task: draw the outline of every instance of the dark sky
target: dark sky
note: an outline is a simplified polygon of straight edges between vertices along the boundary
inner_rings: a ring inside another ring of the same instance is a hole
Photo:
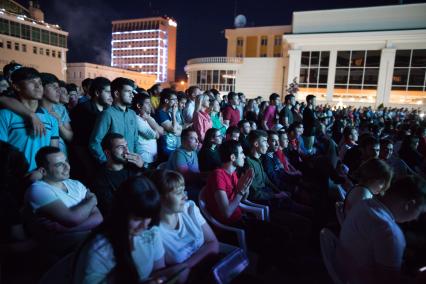
[[[213,0],[207,1],[197,0],[80,0],[38,0],[41,8],[45,13],[45,21],[52,24],[58,24],[65,30],[69,32],[68,45],[68,62],[87,62],[110,65],[111,20],[137,18],[166,15],[175,19],[178,23],[177,42],[177,78],[182,78],[185,74],[183,68],[190,57],[226,56],[226,41],[224,37],[224,29],[233,27],[234,14],[244,14],[247,19],[247,26],[285,25],[291,24],[291,13],[295,11],[374,6],[399,4],[398,0],[266,0],[255,1],[251,0]],[[25,0],[17,0],[27,8],[29,2]],[[417,3],[425,1],[407,0],[403,3]]]

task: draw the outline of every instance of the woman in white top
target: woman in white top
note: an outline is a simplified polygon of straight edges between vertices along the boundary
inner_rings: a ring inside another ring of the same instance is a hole
[[[162,276],[166,277],[186,269],[185,264],[168,269],[162,270],[165,266],[163,245],[158,227],[150,227],[158,217],[161,204],[158,192],[150,180],[144,177],[134,177],[124,182],[116,193],[110,218],[106,220],[94,234],[87,240],[78,253],[73,279],[73,283],[137,283]]]
[[[346,216],[351,209],[361,200],[366,199],[371,199],[375,195],[383,195],[390,185],[393,175],[393,171],[387,163],[377,158],[373,158],[363,163],[355,173],[355,177],[358,183],[350,190],[346,196],[344,203],[344,212]]]
[[[203,217],[195,203],[187,198],[185,190],[185,182],[183,176],[178,172],[167,170],[160,170],[154,173],[152,179],[156,184],[161,196],[161,208],[159,229],[162,237],[163,244],[165,251],[165,260],[167,265],[172,265],[186,263],[187,267],[191,269],[204,260],[207,256],[217,254],[219,249],[219,244],[212,230]]]
[[[137,116],[137,124],[139,137],[138,138],[138,142],[141,147],[142,151],[141,156],[145,167],[149,167],[149,165],[156,161],[158,152],[157,147],[157,139],[164,134],[164,129],[156,122],[154,118],[150,115],[152,107],[149,95],[144,93],[139,93],[134,96],[132,103],[132,109],[136,112]]]

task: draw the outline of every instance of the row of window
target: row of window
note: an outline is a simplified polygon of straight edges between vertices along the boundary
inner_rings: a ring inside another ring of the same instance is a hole
[[[0,41],[0,48],[4,48],[17,51],[27,52],[27,45],[25,44],[21,44],[17,42],[6,41],[6,44],[2,41]],[[60,51],[42,48],[40,47],[33,46],[33,54],[37,54],[60,58],[62,57],[62,52]]]
[[[112,28],[113,32],[119,32],[135,30],[142,30],[159,29],[160,23],[161,25],[165,25],[167,24],[166,20],[158,20],[154,21],[142,21],[136,22],[118,23],[114,23]]]
[[[165,38],[165,37],[162,32],[161,34],[157,32],[151,32],[147,33],[133,33],[117,34],[113,34],[113,39],[116,40],[136,39],[156,39],[156,40]]]
[[[157,65],[158,61],[157,57],[155,58],[113,58],[114,63],[117,64],[143,64],[141,65],[148,64],[153,64]],[[161,64],[161,61],[160,62]]]
[[[281,46],[282,44],[282,35],[275,35],[274,38],[274,46]],[[267,46],[268,44],[268,36],[261,36],[261,46]],[[236,44],[237,42],[237,47],[242,47],[244,44],[244,38],[242,37],[237,37]]]
[[[143,40],[139,41],[130,41],[114,42],[112,43],[112,47],[115,48],[123,48],[142,47],[156,47],[160,46],[161,47],[165,47],[165,46],[161,40],[160,43],[156,40],[147,40],[141,41]]]
[[[66,48],[67,46],[67,40],[66,36],[61,34],[34,27],[30,25],[22,23],[22,24],[14,21],[10,21],[5,19],[0,19],[0,34],[2,34],[20,38],[33,41]]]
[[[158,49],[133,49],[129,50],[114,50],[112,54],[114,55],[112,56],[121,56],[140,55],[157,55],[158,53]]]

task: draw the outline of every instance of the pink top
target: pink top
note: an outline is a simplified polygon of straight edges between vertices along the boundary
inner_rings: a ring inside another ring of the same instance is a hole
[[[269,105],[266,110],[264,115],[264,119],[266,122],[266,124],[270,130],[274,125],[274,122],[276,114],[276,107],[273,105]]]
[[[199,141],[202,142],[204,139],[205,134],[208,129],[212,128],[212,121],[208,113],[203,111],[199,111],[194,113],[193,120],[193,127],[196,132],[198,136]]]

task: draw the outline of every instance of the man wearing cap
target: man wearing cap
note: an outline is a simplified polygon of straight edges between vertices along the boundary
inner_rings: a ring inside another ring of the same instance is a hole
[[[43,88],[39,72],[33,68],[22,67],[13,72],[11,76],[12,85],[17,98],[20,102],[21,107],[25,107],[26,111],[34,114],[42,124],[45,130],[45,135],[40,136],[32,135],[27,131],[24,118],[16,113],[9,109],[0,109],[0,140],[7,142],[13,145],[24,154],[29,164],[29,171],[36,169],[35,156],[40,148],[51,145],[57,147],[59,142],[59,129],[57,120],[46,111],[39,107],[39,102],[43,96]]]
[[[107,133],[117,133],[123,135],[128,144],[129,151],[140,155],[142,150],[138,142],[138,133],[136,113],[128,107],[131,106],[134,94],[134,82],[129,79],[119,77],[111,82],[111,91],[114,101],[112,106],[104,110],[98,117],[90,137],[89,144],[90,151],[97,161],[101,163],[106,162],[106,157],[102,149],[101,143]]]

